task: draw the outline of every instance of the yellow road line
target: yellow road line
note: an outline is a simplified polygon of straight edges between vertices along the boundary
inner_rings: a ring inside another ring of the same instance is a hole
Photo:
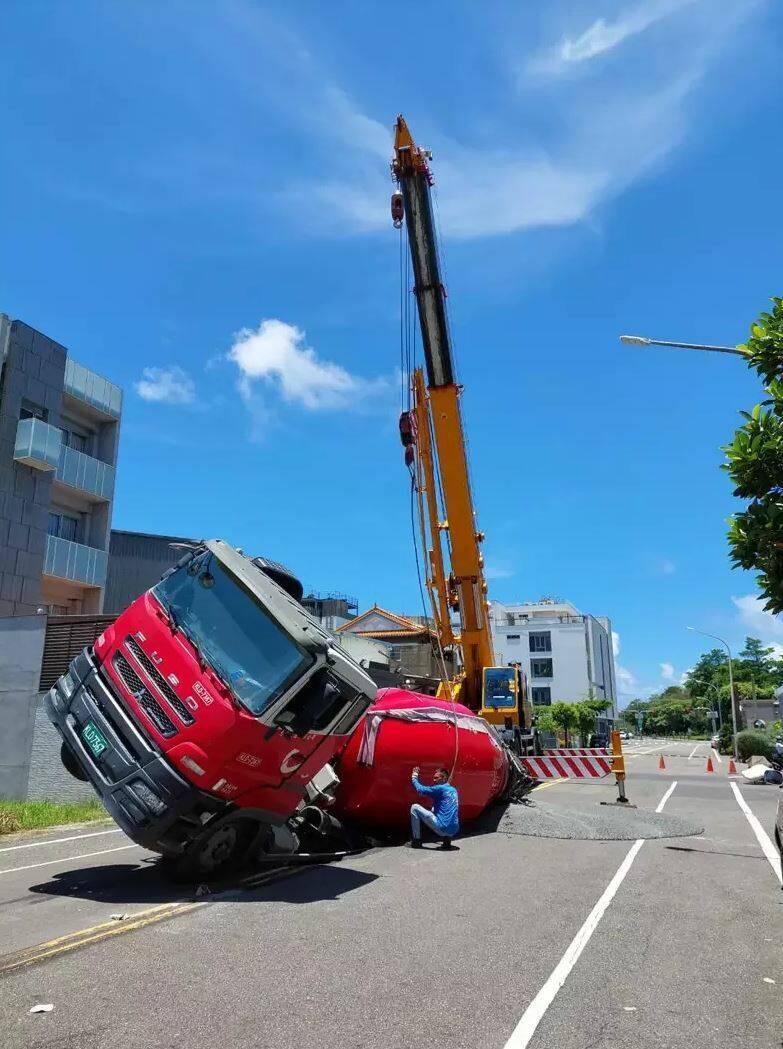
[[[35,945],[37,949],[49,948],[77,937],[93,934],[105,929],[116,929],[121,923],[114,919],[61,936]],[[180,904],[188,901],[172,901],[135,913],[129,917],[134,920],[165,909],[170,909]]]
[[[119,922],[114,921],[86,929],[37,945],[28,953],[0,967],[0,976],[27,966],[90,944],[96,943],[115,936],[138,929],[173,916],[178,915],[206,906],[209,901],[199,901],[184,904],[164,905],[138,913],[131,921]]]
[[[110,938],[201,908],[218,901],[225,892],[235,892],[242,889],[250,891],[294,872],[298,869],[284,866],[267,873],[252,876],[239,882],[231,888],[219,891],[208,899],[196,901],[177,901],[161,904],[138,912],[125,921],[109,921],[49,940],[6,957],[6,964],[0,964],[0,976],[85,946],[101,942]]]
[[[555,786],[561,783],[568,782],[568,778],[564,777],[560,777],[546,782],[535,788],[536,792],[546,788]]]

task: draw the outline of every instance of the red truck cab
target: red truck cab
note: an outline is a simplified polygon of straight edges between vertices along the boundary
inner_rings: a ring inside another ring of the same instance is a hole
[[[343,748],[377,691],[367,674],[262,566],[218,539],[195,547],[157,584],[136,600],[97,640],[93,649],[85,649],[46,697],[47,713],[63,738],[63,761],[72,773],[90,781],[115,821],[135,842],[173,858],[196,874],[211,872],[264,845],[300,806],[308,783]]]

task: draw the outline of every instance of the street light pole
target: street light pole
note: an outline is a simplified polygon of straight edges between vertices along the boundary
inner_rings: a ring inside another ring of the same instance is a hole
[[[687,629],[718,641],[726,648],[728,657],[729,676],[731,705],[733,732],[733,740],[734,758],[738,761],[737,740],[737,723],[736,706],[733,676],[733,666],[731,650],[729,644],[723,639],[715,635],[710,634],[692,626],[688,626]]]
[[[748,354],[743,350],[736,347],[702,344],[696,344],[654,339],[642,336],[628,335],[620,335],[620,341],[627,345],[644,346],[662,346],[731,354],[747,358]]]
[[[707,687],[707,696],[709,693],[709,689],[713,689],[715,693],[715,700],[717,707],[719,726],[722,730],[723,725],[722,712],[720,704],[720,699],[717,687],[714,683],[706,681],[705,679],[693,679],[693,683],[704,683]],[[713,724],[713,730],[715,729],[714,722],[714,708],[711,708]]]

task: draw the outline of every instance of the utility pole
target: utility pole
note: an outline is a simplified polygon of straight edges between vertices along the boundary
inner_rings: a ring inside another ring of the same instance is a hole
[[[685,628],[716,640],[726,648],[728,657],[729,678],[731,702],[731,707],[733,731],[733,748],[735,761],[739,760],[737,749],[737,724],[736,701],[734,688],[732,655],[730,647],[725,640],[717,636],[701,630],[692,626]]]

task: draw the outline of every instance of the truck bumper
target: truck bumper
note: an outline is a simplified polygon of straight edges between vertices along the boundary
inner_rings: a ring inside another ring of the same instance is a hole
[[[144,848],[177,857],[200,831],[206,819],[229,808],[226,803],[197,789],[185,779],[141,732],[99,672],[90,649],[85,649],[72,663],[67,674],[58,680],[44,700],[47,715],[73,754],[111,816],[130,838]],[[97,757],[85,742],[83,733],[89,724],[99,731],[108,745]]]

